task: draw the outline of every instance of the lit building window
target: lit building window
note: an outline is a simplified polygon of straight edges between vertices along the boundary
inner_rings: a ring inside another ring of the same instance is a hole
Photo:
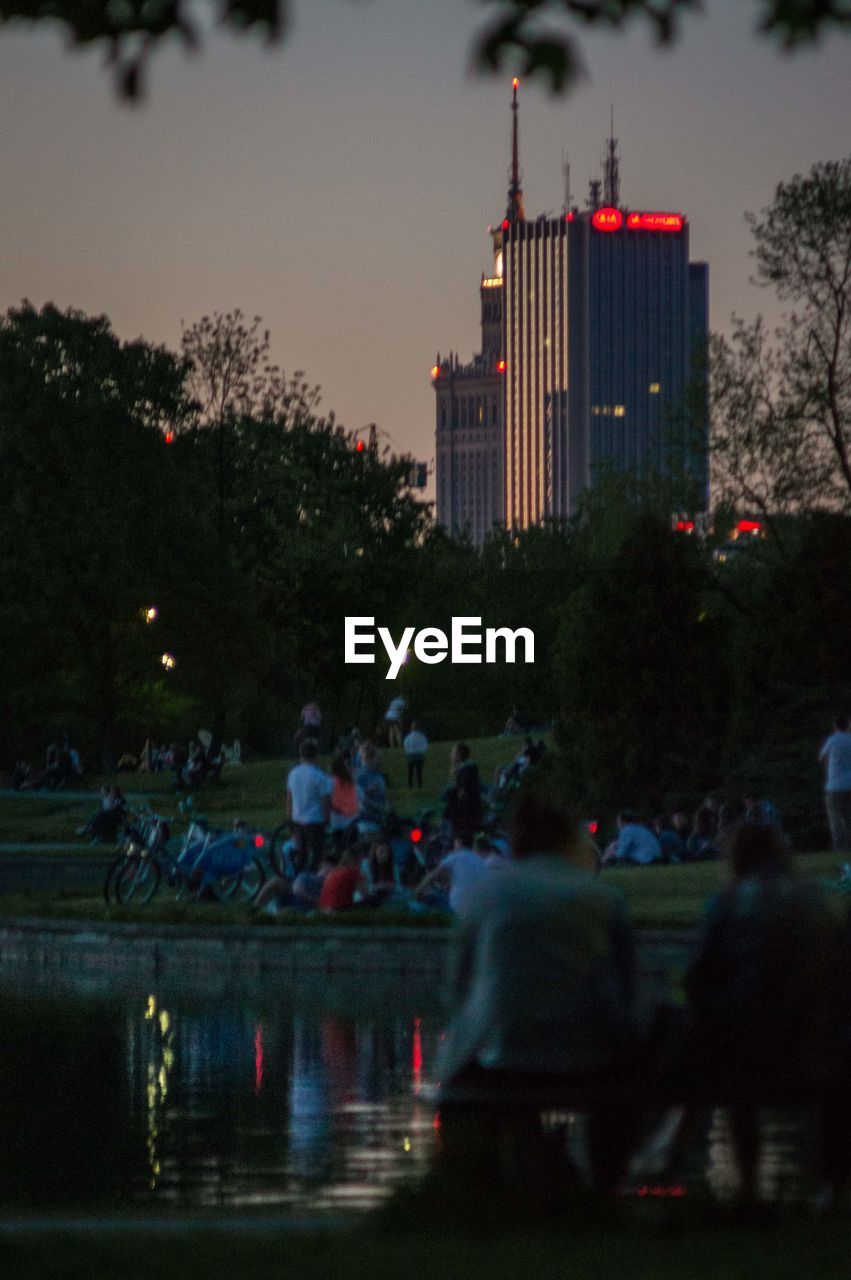
[[[654,382],[649,385],[649,394],[656,394],[660,393],[661,388],[661,384],[658,382]]]
[[[613,409],[613,415],[616,417],[625,417],[625,405],[615,405]]]

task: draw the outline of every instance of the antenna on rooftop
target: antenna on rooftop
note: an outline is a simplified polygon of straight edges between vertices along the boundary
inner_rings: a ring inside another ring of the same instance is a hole
[[[614,136],[613,113],[613,104],[610,109],[610,134],[607,145],[607,154],[604,163],[604,203],[609,206],[615,208],[619,207],[620,193],[619,164],[617,153],[618,140]]]
[[[569,211],[571,206],[570,183],[570,166],[567,153],[563,148],[562,153],[562,171],[564,187],[564,202],[563,207],[565,212]]]

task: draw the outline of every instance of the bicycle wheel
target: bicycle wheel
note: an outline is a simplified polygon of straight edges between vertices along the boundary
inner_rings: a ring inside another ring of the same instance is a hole
[[[242,873],[238,896],[241,902],[250,902],[254,900],[266,879],[266,873],[258,857],[253,857],[244,869]]]
[[[116,901],[115,892],[115,882],[119,871],[123,866],[126,861],[125,855],[121,855],[113,860],[107,869],[103,885],[103,895],[106,905],[111,905]]]
[[[205,889],[213,894],[215,898],[222,903],[233,902],[239,894],[245,872],[241,870],[233,873],[224,873],[213,875],[207,872],[202,880],[197,896],[201,896]]]
[[[161,872],[158,863],[150,857],[139,857],[126,858],[115,879],[114,888],[116,900],[122,905],[133,903],[144,905],[150,902],[158,890]]]

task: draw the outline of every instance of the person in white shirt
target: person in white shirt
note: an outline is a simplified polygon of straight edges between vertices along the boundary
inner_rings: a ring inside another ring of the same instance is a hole
[[[834,731],[823,744],[820,753],[820,759],[826,762],[825,801],[833,848],[836,852],[851,852],[851,735],[848,717],[839,715],[834,722]]]
[[[329,818],[333,780],[316,764],[317,750],[315,742],[308,740],[302,743],[300,750],[300,763],[290,770],[287,780],[287,813],[292,821],[302,868],[316,869],[323,852],[326,827]]]
[[[439,864],[420,883],[416,890],[416,896],[420,897],[435,881],[449,878],[449,909],[457,915],[463,913],[467,905],[475,896],[476,889],[491,872],[486,864],[484,856],[472,848],[473,841],[470,835],[456,837],[454,850],[442,858]]]
[[[408,789],[413,789],[415,778],[418,789],[423,786],[423,766],[428,746],[428,741],[426,737],[421,731],[417,722],[413,722],[409,732],[404,739],[403,746],[407,764]]]
[[[403,718],[406,707],[406,699],[398,694],[391,702],[385,715],[385,722],[387,726],[389,743],[390,747],[402,745],[401,731]]]

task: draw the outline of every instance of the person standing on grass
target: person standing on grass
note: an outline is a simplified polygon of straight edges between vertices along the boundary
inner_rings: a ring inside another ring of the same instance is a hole
[[[838,716],[834,723],[834,731],[827,739],[821,749],[819,758],[826,763],[825,801],[833,848],[835,852],[851,853],[851,735],[848,716]]]
[[[415,779],[418,789],[423,787],[423,767],[428,747],[428,741],[424,733],[420,729],[417,722],[412,722],[410,730],[404,739],[403,745],[407,766],[407,778],[409,790],[413,788]]]
[[[380,833],[386,819],[388,810],[386,779],[380,769],[380,753],[372,743],[364,743],[361,749],[362,766],[355,773],[358,804],[358,830],[361,835],[372,836]]]
[[[444,793],[445,807],[445,817],[456,837],[467,832],[474,832],[481,826],[483,815],[480,774],[476,763],[472,760],[469,746],[465,743],[459,743],[453,748],[450,764],[453,781]]]
[[[287,814],[292,821],[301,865],[314,869],[318,864],[323,852],[326,825],[329,819],[333,781],[316,763],[317,747],[313,740],[307,739],[300,747],[300,763],[290,770],[287,780]]]
[[[398,695],[392,699],[385,715],[385,722],[388,733],[389,747],[402,746],[402,726],[406,705],[406,700],[402,695]]]

